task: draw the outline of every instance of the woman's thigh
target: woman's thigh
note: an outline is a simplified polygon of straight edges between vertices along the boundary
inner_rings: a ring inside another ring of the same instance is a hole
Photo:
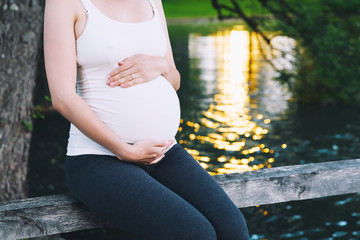
[[[164,159],[161,160],[149,174],[162,184],[173,191],[196,208],[208,219],[215,229],[219,240],[240,240],[248,239],[248,233],[245,221],[243,215],[227,195],[210,174],[206,172],[190,154],[183,148],[179,145],[176,145],[168,151]]]
[[[186,201],[154,179],[140,167],[135,164],[123,162],[112,156],[92,155],[80,155],[82,156],[67,157],[66,162],[66,180],[69,188],[72,193],[90,208],[104,217],[118,227],[124,230],[149,239],[160,240],[183,239],[216,240],[216,235],[215,231],[209,222],[202,214]]]

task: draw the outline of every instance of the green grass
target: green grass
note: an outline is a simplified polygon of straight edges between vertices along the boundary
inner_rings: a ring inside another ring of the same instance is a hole
[[[213,7],[210,0],[162,0],[165,12],[167,18],[194,18],[213,17],[217,17],[217,11]],[[260,4],[255,0],[242,0],[238,2],[245,13],[251,15],[263,15],[267,12],[261,8]],[[227,1],[225,0],[220,3],[227,3]]]

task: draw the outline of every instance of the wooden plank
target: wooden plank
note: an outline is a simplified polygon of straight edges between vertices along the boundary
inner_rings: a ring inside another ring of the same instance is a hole
[[[320,163],[280,167],[249,172],[213,176],[219,183],[239,208],[265,204],[269,204],[337,195],[360,192],[360,159]],[[104,219],[90,210],[69,194],[56,195],[26,199],[0,203],[0,239],[17,239],[44,236],[60,233],[70,232],[95,228],[106,226],[111,226]]]
[[[360,158],[353,160],[347,160],[318,163],[301,165],[287,166],[242,173],[238,173],[214,176],[215,178],[239,208],[260,205],[317,198],[338,195],[360,192]]]
[[[86,206],[81,203],[70,194],[64,194],[60,195],[55,195],[14,201],[2,203],[0,203],[0,239],[7,239],[5,240],[28,238],[44,236],[56,234],[96,228],[109,225],[102,217],[89,210]]]

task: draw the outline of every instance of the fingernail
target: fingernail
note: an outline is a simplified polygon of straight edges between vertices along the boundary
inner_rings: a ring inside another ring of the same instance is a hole
[[[110,80],[108,80],[107,79],[106,84],[109,84],[110,82]]]
[[[126,84],[121,84],[120,87],[126,87]]]
[[[113,82],[109,84],[111,85],[109,86],[115,86],[115,83]]]

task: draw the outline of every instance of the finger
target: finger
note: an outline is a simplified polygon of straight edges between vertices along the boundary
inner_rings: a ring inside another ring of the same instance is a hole
[[[168,144],[163,148],[162,149],[159,155],[162,155],[166,153],[164,152],[167,152],[171,147],[175,141],[173,140],[168,143],[170,144]]]
[[[107,79],[106,83],[109,84],[112,82],[122,80],[126,77],[130,75],[130,74],[134,74],[135,73],[135,69],[131,68],[127,68],[129,69],[123,70],[116,75],[113,76]]]
[[[165,157],[165,155],[163,154],[151,162],[150,163],[150,164],[154,164],[159,162],[161,159]]]
[[[175,141],[173,140],[169,140],[171,141],[168,141],[166,145],[163,149],[164,149],[164,151],[168,150],[173,144]]]
[[[136,54],[132,56],[124,59],[123,58],[122,62],[136,60],[134,59],[138,58],[139,54]]]
[[[121,78],[121,79],[110,83],[109,85],[112,87],[119,86],[124,87],[122,86],[126,87],[128,84],[129,83],[133,82],[136,77],[136,75],[137,74],[133,73],[131,74],[130,74]],[[131,84],[134,85],[135,85],[135,83]],[[137,82],[136,84],[138,84]]]
[[[166,147],[169,143],[169,141],[163,140],[151,140],[151,143],[153,147]]]
[[[133,57],[128,57],[130,58],[126,58],[121,61],[121,62],[125,63],[123,62],[128,61]],[[119,61],[119,63],[120,63],[120,62]]]
[[[109,80],[113,77],[124,71],[129,69],[133,67],[134,67],[135,64],[134,64],[130,62],[126,63],[125,62],[120,66],[118,62],[119,67],[114,69],[114,70],[109,73],[107,77],[108,77]]]
[[[133,78],[134,79],[120,84],[120,87],[125,88],[133,86],[144,82],[144,79],[140,78],[136,78],[136,80],[134,76]],[[133,76],[135,75],[133,74],[132,74]]]
[[[153,158],[155,158],[155,159],[159,157],[160,156],[164,155],[171,147],[174,142],[175,141],[172,141],[170,142],[164,146],[158,147],[160,146],[154,147],[153,148]]]
[[[116,68],[110,72],[107,76],[108,80],[109,79],[114,76],[120,73],[122,69],[120,66]]]
[[[165,155],[156,156],[155,158],[155,155],[154,155],[150,158],[146,158],[142,159],[139,161],[137,162],[145,165],[153,164],[159,162]]]

